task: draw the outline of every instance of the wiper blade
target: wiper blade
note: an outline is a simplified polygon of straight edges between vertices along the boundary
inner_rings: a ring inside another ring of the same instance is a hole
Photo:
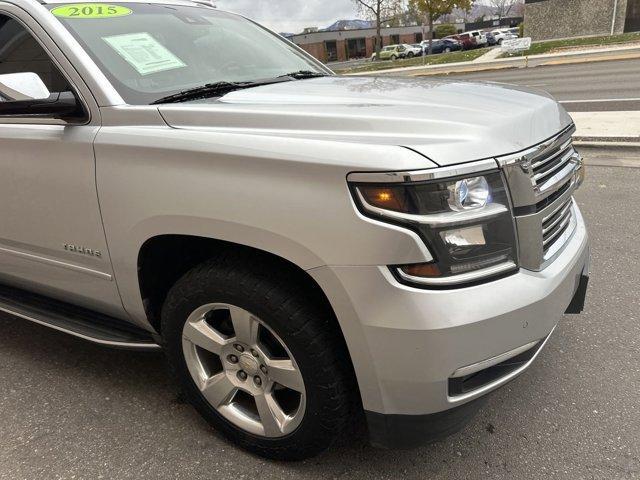
[[[278,77],[279,78],[289,77],[297,80],[322,77],[328,76],[328,74],[324,73],[307,70],[300,70],[298,71],[289,73]]]
[[[232,82],[224,81],[211,83],[196,87],[174,94],[166,96],[152,102],[151,105],[171,103],[178,103],[208,98],[229,93],[238,90],[252,88],[254,87],[295,80],[328,76],[324,73],[302,70],[294,72],[276,77],[272,79],[256,81],[238,82]]]
[[[221,81],[192,88],[178,93],[163,97],[152,102],[151,105],[170,103],[177,103],[208,98],[232,92],[233,91],[255,87],[271,83],[275,83],[274,81],[264,82],[233,82]]]

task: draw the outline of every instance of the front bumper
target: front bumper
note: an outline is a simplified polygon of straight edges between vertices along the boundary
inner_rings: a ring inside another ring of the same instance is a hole
[[[531,362],[515,372],[496,379],[478,390],[452,396],[449,384],[454,372],[548,337],[570,304],[589,265],[589,242],[583,218],[576,206],[577,228],[564,250],[551,265],[539,272],[521,270],[517,274],[482,285],[453,290],[422,290],[399,284],[386,267],[326,267],[310,272],[325,290],[336,311],[349,347],[373,439],[393,438],[388,431],[379,432],[391,425],[421,425],[447,432],[453,423],[443,423],[444,411],[451,410],[455,423],[468,418],[471,407],[464,405],[505,384],[526,369]]]

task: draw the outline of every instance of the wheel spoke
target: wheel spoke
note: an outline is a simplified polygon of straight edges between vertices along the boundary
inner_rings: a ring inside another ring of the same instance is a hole
[[[290,359],[284,360],[268,360],[267,365],[270,379],[283,386],[301,393],[304,393],[304,384],[301,374]]]
[[[258,338],[259,323],[250,313],[243,309],[236,307],[229,307],[230,314],[237,340],[249,345],[256,345]]]
[[[264,429],[264,434],[267,436],[278,436],[282,434],[285,424],[287,420],[287,416],[277,403],[271,394],[263,394],[263,395],[254,396],[259,416]]]
[[[195,322],[187,322],[184,327],[183,332],[183,337],[199,347],[216,354],[221,355],[222,348],[230,342],[213,329],[203,320],[200,320]]]
[[[215,408],[228,403],[235,393],[236,387],[231,382],[226,374],[223,372],[212,377],[205,381],[201,389],[202,393],[211,405]]]

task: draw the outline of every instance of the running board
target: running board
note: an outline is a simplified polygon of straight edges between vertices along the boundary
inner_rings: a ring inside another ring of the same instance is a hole
[[[80,307],[22,290],[11,287],[0,285],[0,311],[57,330],[93,343],[113,348],[148,351],[157,350],[161,348],[153,338],[151,333],[121,320]]]

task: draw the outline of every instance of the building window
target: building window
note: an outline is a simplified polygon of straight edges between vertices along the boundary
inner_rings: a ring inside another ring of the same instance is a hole
[[[390,35],[390,40],[392,45],[395,45],[400,44],[400,35]]]
[[[421,33],[416,33],[415,36],[415,43],[417,44],[422,42],[423,40],[423,34]]]
[[[356,58],[363,58],[367,56],[366,47],[366,38],[357,38],[355,39],[349,39],[347,42],[347,55],[349,59]]]
[[[325,47],[327,59],[328,62],[335,61],[339,60],[338,59],[337,41],[326,41],[325,43]]]
[[[640,0],[629,0],[627,4],[627,14],[626,18],[624,32],[631,32],[640,31]]]

